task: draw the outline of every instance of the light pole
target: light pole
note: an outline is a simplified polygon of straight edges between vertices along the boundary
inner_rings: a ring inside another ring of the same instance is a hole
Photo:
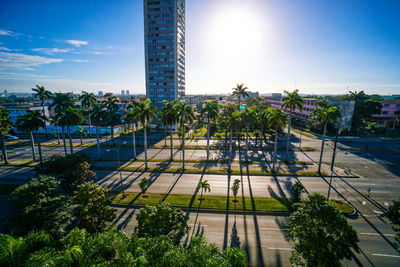
[[[120,179],[121,185],[123,195],[122,199],[123,198],[127,197],[125,196],[125,192],[123,184],[122,174],[121,171],[120,156],[119,157],[120,144],[118,144],[117,149],[117,153],[118,167]],[[124,144],[128,143],[126,142],[126,141],[122,143]]]
[[[336,153],[337,143],[339,131],[339,125],[338,123],[337,130],[335,140],[333,152],[331,166],[331,174],[329,183],[329,187],[328,191],[327,200],[329,201],[330,194],[331,188],[332,178],[333,174],[334,164]]]

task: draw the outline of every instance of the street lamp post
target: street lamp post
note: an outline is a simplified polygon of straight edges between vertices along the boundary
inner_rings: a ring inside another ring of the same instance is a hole
[[[333,152],[331,166],[331,173],[330,177],[328,193],[327,198],[327,200],[329,200],[331,188],[332,180],[334,165],[335,158],[336,154],[337,143],[339,131],[339,126],[338,124],[337,129],[335,140]]]

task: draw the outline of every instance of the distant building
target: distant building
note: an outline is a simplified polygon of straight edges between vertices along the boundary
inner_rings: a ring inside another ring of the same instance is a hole
[[[394,127],[397,123],[397,127],[400,124],[396,121],[398,117],[399,119],[400,113],[400,101],[379,101],[382,105],[382,109],[380,114],[375,114],[371,116],[379,123],[384,125],[388,127]]]
[[[121,96],[125,96],[125,90],[121,90]]]
[[[111,97],[114,95],[112,94],[114,93],[108,92],[103,96],[107,98],[107,97]]]
[[[103,97],[103,91],[98,91],[98,95],[99,97]]]
[[[254,92],[248,91],[247,94],[248,92],[248,97],[259,97],[259,92]]]
[[[129,96],[130,95],[130,91],[128,90],[126,90],[126,96]]]
[[[400,95],[396,94],[397,95],[386,95],[382,96],[383,100],[388,101],[392,101],[396,99],[397,98],[399,98],[400,100]]]
[[[40,110],[43,115],[43,107],[39,105],[34,106],[30,105],[11,105],[9,106],[5,106],[4,108],[11,112],[10,113],[9,116],[11,121],[15,124],[17,122],[18,116],[26,114],[28,110]],[[44,109],[46,117],[48,118],[50,115],[48,107],[49,106],[45,106]]]
[[[185,94],[185,0],[144,0],[144,6],[145,60],[146,82],[146,97],[151,99],[152,104],[161,107],[164,100],[171,101],[182,98]]]

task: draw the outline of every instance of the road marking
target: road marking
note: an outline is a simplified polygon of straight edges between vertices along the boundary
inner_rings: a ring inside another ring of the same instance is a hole
[[[384,213],[376,210],[373,210],[373,212],[378,214],[382,214]]]
[[[258,228],[261,230],[266,230],[279,231],[283,231],[286,229],[274,228]]]
[[[267,247],[268,249],[273,250],[288,250],[288,251],[293,249],[291,248],[281,248]]]
[[[197,224],[189,224],[187,225],[194,226],[200,226],[198,227],[203,226],[207,226],[209,225]]]
[[[393,237],[395,235],[393,234],[386,234],[372,233],[359,233],[362,235],[369,235],[380,236],[380,235]]]
[[[400,256],[398,255],[383,254],[371,254],[374,256],[390,257],[396,258],[400,258]]]
[[[384,202],[384,206],[389,206],[388,202]]]

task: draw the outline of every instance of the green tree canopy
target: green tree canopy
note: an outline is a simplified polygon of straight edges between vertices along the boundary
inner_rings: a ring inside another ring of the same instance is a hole
[[[383,215],[385,217],[389,219],[396,234],[395,236],[395,240],[397,243],[398,251],[400,255],[400,196],[399,199],[393,201],[392,205],[390,205],[388,209]]]
[[[162,235],[168,236],[173,240],[175,244],[178,244],[183,236],[189,232],[190,228],[187,224],[189,218],[183,214],[183,213],[180,209],[172,207],[164,202],[157,206],[147,206],[143,208],[137,213],[136,217],[138,224],[135,230],[139,237],[154,237]]]
[[[53,177],[40,175],[38,178],[32,178],[29,183],[18,187],[13,191],[11,195],[13,203],[13,207],[10,218],[11,226],[15,233],[21,234],[25,234],[33,230],[43,230],[56,235],[63,232],[63,225],[70,220],[70,216],[69,203],[60,186],[60,182]]]
[[[72,203],[80,206],[74,211],[74,214],[78,220],[77,227],[86,229],[90,233],[100,232],[105,230],[114,220],[116,218],[115,209],[109,206],[112,201],[107,195],[109,190],[101,188],[96,184],[91,181],[82,184],[78,186],[72,198]]]
[[[293,265],[308,266],[341,266],[340,262],[343,258],[350,259],[351,255],[350,247],[359,252],[357,233],[340,211],[331,203],[327,202],[325,197],[318,193],[313,193],[301,202],[297,204],[294,204],[295,208],[294,212],[290,215],[288,223],[285,230],[287,241],[291,241],[293,245],[292,255],[290,261]]]

